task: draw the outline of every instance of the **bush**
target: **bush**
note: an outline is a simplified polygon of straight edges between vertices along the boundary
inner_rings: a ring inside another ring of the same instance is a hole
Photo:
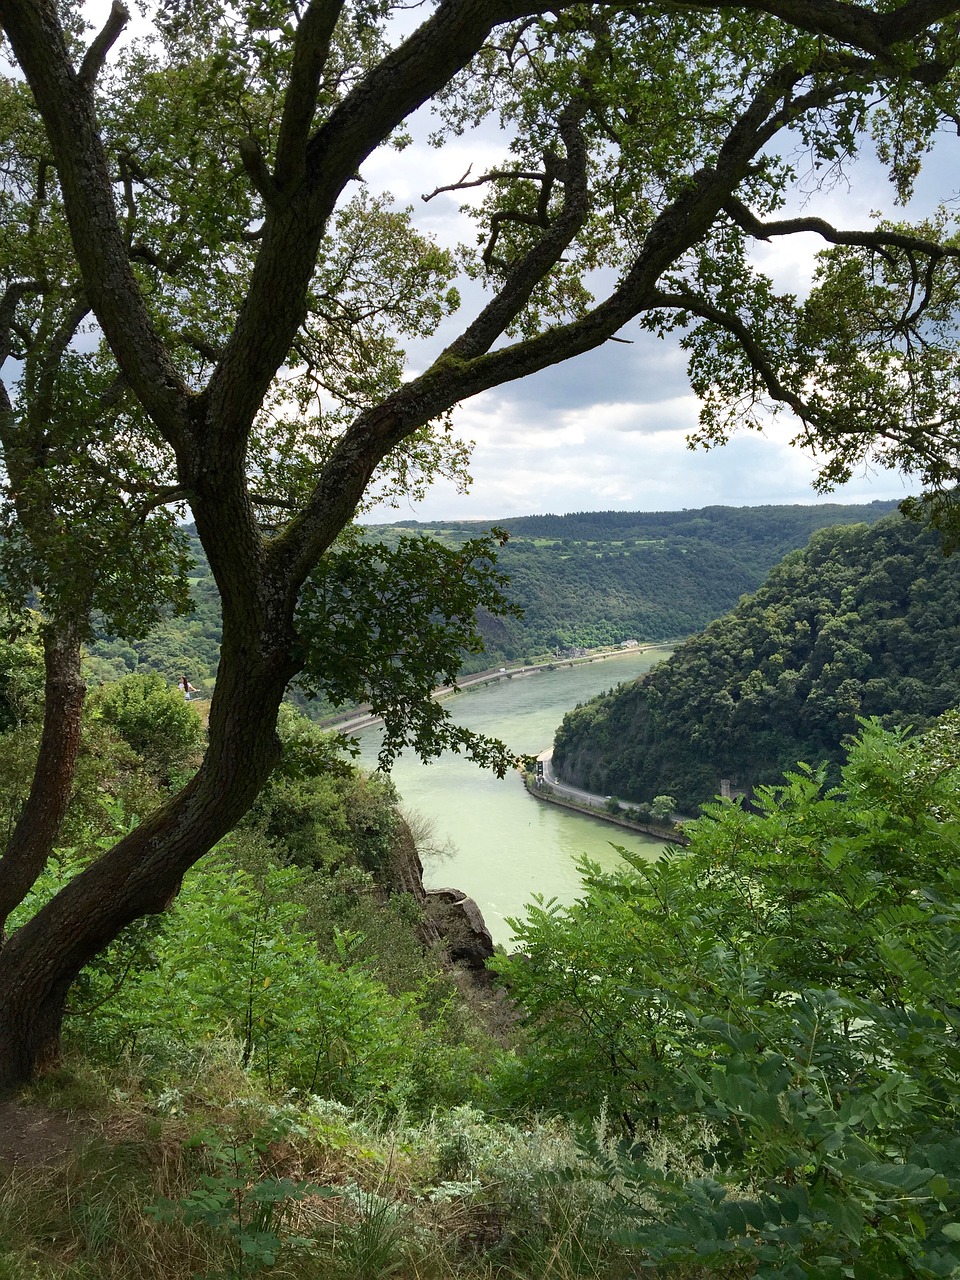
[[[166,783],[188,767],[191,755],[198,749],[203,739],[203,726],[194,708],[187,704],[179,690],[170,688],[160,675],[154,674],[143,675],[131,674],[112,684],[102,686],[93,691],[88,700],[88,715],[101,720],[116,732],[140,758],[149,772]]]
[[[506,1098],[596,1118],[606,1111],[625,1139],[619,1156],[590,1147],[598,1172],[616,1190],[624,1241],[643,1246],[656,1260],[768,1277],[947,1276],[960,1264],[960,1139],[960,1019],[956,1005],[960,958],[960,714],[912,741],[867,723],[849,753],[839,789],[827,790],[819,773],[801,766],[782,787],[760,790],[755,814],[731,804],[712,805],[704,819],[687,827],[690,850],[670,853],[652,867],[632,858],[631,870],[607,875],[586,863],[587,895],[570,910],[539,902],[515,928],[521,956],[496,962],[526,1014],[532,1048],[502,1082]],[[707,1125],[672,1164],[655,1158],[666,1134],[682,1140],[694,1115]]]
[[[469,1089],[473,1073],[467,1048],[446,1043],[421,1021],[413,995],[393,995],[353,957],[355,935],[335,934],[336,961],[324,960],[304,925],[303,874],[298,868],[269,866],[256,881],[221,852],[190,871],[178,900],[160,922],[139,926],[145,934],[119,940],[128,948],[123,988],[112,990],[120,960],[94,982],[85,970],[85,1017],[71,1020],[72,1035],[88,1051],[109,1059],[129,1048],[156,1059],[158,1072],[195,1046],[227,1035],[240,1042],[243,1064],[263,1076],[270,1088],[293,1089],[346,1102],[385,1106],[428,1105],[438,1096]]]
[[[374,873],[387,867],[401,826],[396,812],[397,794],[388,778],[366,776],[343,759],[342,746],[336,735],[318,728],[301,713],[283,704],[278,727],[283,749],[281,759],[243,824],[260,830],[274,844],[277,858],[305,867],[333,869],[345,864],[358,865]]]

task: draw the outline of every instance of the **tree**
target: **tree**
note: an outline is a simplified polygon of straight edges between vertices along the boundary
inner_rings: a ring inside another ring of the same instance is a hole
[[[320,596],[352,554],[337,541],[366,495],[414,489],[435,468],[460,466],[445,417],[463,399],[598,347],[631,322],[655,334],[682,327],[710,443],[727,434],[732,406],[783,403],[800,418],[802,439],[825,453],[827,483],[867,455],[919,472],[937,505],[957,472],[949,317],[956,296],[958,251],[945,224],[842,231],[814,218],[772,220],[795,168],[774,149],[806,145],[815,165],[840,163],[874,127],[903,193],[940,120],[955,116],[956,3],[912,0],[883,12],[848,3],[646,4],[527,0],[439,0],[413,34],[396,36],[392,0],[163,1],[150,13],[154,43],[111,54],[128,16],[117,0],[103,28],[89,43],[76,6],[47,0],[0,0],[0,24],[39,114],[44,177],[61,209],[76,280],[132,403],[127,427],[162,456],[154,498],[162,503],[167,471],[193,515],[223,602],[223,640],[205,760],[186,788],[74,879],[6,942],[0,955],[0,1085],[17,1083],[56,1058],[65,994],[82,966],[135,918],[164,909],[185,873],[248,808],[277,760],[276,713],[286,685],[308,662],[318,684],[342,684],[344,664],[374,689],[390,664],[339,648],[336,609],[302,641],[300,591],[322,563]],[[447,131],[498,118],[509,136],[510,162],[446,188],[482,187],[479,245],[460,259],[491,294],[437,358],[404,380],[403,342],[457,309],[454,258],[429,244],[387,198],[354,186],[360,167],[379,148],[403,145],[405,121],[432,100]],[[808,231],[832,245],[809,304],[778,296],[748,260],[752,240]],[[35,277],[7,266],[6,306],[19,307]],[[399,736],[425,744],[444,724],[422,717],[409,729],[400,715]],[[24,863],[15,847],[0,861],[0,885],[24,877]],[[437,562],[433,582],[450,585],[467,566]],[[404,715],[423,691],[416,679],[402,689]],[[95,455],[74,432],[80,475]],[[416,668],[415,643],[393,665]],[[848,318],[844,299],[870,304]]]
[[[0,305],[0,360],[16,357],[21,369],[12,389],[0,384],[0,442],[6,475],[0,589],[7,607],[22,614],[25,603],[42,606],[40,631],[45,672],[42,737],[31,786],[7,845],[0,895],[0,931],[47,861],[66,812],[79,751],[85,686],[81,674],[81,644],[92,635],[91,615],[95,610],[105,626],[123,637],[141,634],[159,619],[164,605],[185,608],[184,563],[168,500],[175,487],[156,483],[168,466],[139,407],[122,382],[108,349],[77,350],[90,326],[90,310],[72,253],[41,128],[24,85],[6,81],[0,88],[0,146],[4,171],[2,255],[5,279]]]
[[[673,796],[665,795],[658,795],[653,798],[650,807],[651,817],[658,822],[663,822],[669,820],[673,812],[676,808],[676,802]]]

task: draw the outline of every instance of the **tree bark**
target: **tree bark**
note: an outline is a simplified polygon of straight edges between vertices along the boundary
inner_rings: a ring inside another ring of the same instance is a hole
[[[0,861],[0,945],[8,916],[24,899],[49,858],[69,803],[81,734],[81,715],[86,688],[81,675],[81,631],[75,619],[53,619],[44,628],[43,639],[45,674],[43,727],[31,788]]]
[[[165,910],[177,893],[184,873],[235,825],[266,781],[280,753],[275,728],[278,707],[288,682],[297,669],[288,626],[273,627],[274,643],[256,653],[250,635],[238,636],[234,626],[224,633],[224,657],[211,711],[211,742],[201,770],[181,792],[79,875],[10,938],[0,956],[0,1091],[15,1088],[59,1061],[62,1020],[68,989],[85,964],[135,919]]]

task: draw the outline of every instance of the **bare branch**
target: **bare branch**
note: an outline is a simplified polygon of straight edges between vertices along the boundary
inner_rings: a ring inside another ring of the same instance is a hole
[[[510,219],[543,228],[545,233],[516,264],[498,263],[507,275],[502,288],[465,332],[444,353],[457,358],[472,357],[487,351],[527,304],[534,290],[560,259],[590,214],[585,143],[580,128],[581,106],[565,108],[558,128],[566,149],[566,158],[548,157],[549,172],[544,176],[536,215],[504,211],[492,218],[491,236],[483,255],[489,266],[501,222]],[[564,191],[563,203],[551,227],[547,217],[547,207],[554,182],[557,177],[562,179]]]
[[[78,78],[82,85],[87,86],[94,84],[105,62],[107,54],[129,20],[130,14],[121,0],[113,0],[110,12],[104,26],[88,48],[79,69]]]
[[[960,258],[960,248],[942,244],[905,233],[885,230],[852,232],[839,230],[824,220],[816,217],[802,217],[763,223],[736,197],[732,196],[724,203],[724,209],[735,223],[755,239],[768,240],[774,237],[809,232],[816,234],[831,243],[880,250],[894,248],[921,253],[933,260],[948,258]]]
[[[467,181],[469,175],[472,170],[472,163],[459,181],[455,183],[439,186],[432,193],[420,195],[423,202],[428,202],[439,194],[475,187],[500,180],[525,179],[536,181],[542,181],[545,176],[542,172],[532,172],[517,170],[494,170],[476,179]]]

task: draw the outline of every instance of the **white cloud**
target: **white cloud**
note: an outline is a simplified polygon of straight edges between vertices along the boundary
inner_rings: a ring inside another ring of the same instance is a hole
[[[435,485],[421,505],[376,509],[368,519],[493,519],[524,514],[581,510],[672,510],[712,505],[802,504],[823,501],[869,502],[876,498],[899,498],[907,492],[897,476],[885,472],[864,474],[826,498],[811,487],[817,470],[812,459],[789,443],[792,432],[789,422],[772,424],[763,435],[745,431],[726,446],[709,452],[689,450],[685,438],[696,420],[696,399],[690,395],[658,403],[595,403],[590,408],[534,414],[526,403],[500,394],[484,396],[462,407],[454,417],[459,434],[476,442],[471,469],[475,482],[471,493],[461,496],[445,481]]]

